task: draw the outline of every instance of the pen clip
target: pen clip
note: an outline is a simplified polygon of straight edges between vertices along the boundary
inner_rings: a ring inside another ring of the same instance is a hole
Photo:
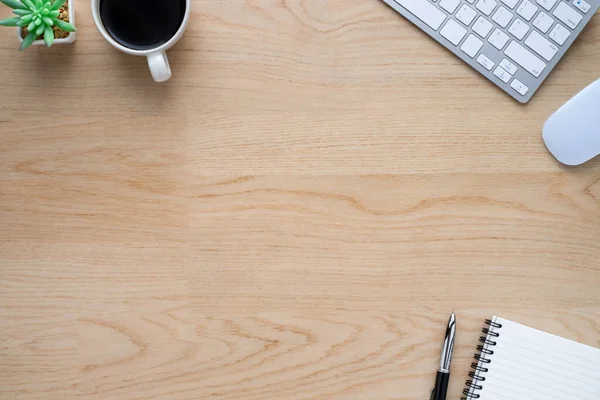
[[[434,388],[431,388],[430,391],[430,400],[433,400],[434,390]]]

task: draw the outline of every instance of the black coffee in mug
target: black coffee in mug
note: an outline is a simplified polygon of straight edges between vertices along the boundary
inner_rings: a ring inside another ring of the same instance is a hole
[[[105,28],[112,38],[120,44],[134,50],[146,50],[156,48],[167,42],[176,34],[184,19],[186,8],[186,0],[101,0],[99,4],[100,17]]]

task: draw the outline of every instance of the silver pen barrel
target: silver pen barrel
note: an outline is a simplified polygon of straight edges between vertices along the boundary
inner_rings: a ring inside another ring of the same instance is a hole
[[[456,333],[456,321],[455,314],[453,311],[449,319],[445,337],[444,339],[438,372],[449,373]]]

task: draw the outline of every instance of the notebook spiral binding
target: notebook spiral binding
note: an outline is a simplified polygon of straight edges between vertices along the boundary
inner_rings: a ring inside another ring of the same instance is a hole
[[[481,336],[479,340],[482,344],[477,346],[478,353],[474,354],[474,358],[477,362],[471,364],[472,371],[470,371],[468,375],[471,379],[466,380],[465,384],[466,386],[463,392],[464,396],[460,400],[480,399],[480,394],[474,393],[475,390],[482,390],[483,386],[479,383],[486,381],[484,374],[488,372],[489,368],[485,366],[491,363],[491,360],[486,356],[494,354],[494,351],[489,348],[497,345],[497,343],[494,339],[498,338],[500,335],[496,330],[502,328],[502,324],[497,323],[489,319],[485,319],[485,323],[495,330],[490,330],[490,328],[483,328],[482,331],[487,336]]]

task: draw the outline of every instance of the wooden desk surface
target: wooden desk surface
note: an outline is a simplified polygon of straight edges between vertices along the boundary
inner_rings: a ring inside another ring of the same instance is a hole
[[[592,345],[600,346],[600,158],[578,168],[563,168],[546,152],[540,134],[542,124],[553,111],[598,76],[600,61],[600,17],[596,17],[528,106],[517,104],[378,0],[194,0],[192,23],[184,39],[169,54],[175,76],[166,84],[153,84],[144,60],[119,53],[103,40],[92,23],[89,1],[76,0],[79,37],[74,47],[33,48],[19,54],[12,30],[0,30],[0,88],[0,400],[27,399],[217,399],[221,400],[310,399],[426,399],[432,384],[445,322],[452,309],[460,321],[450,399],[458,400],[484,318],[496,314]]]

